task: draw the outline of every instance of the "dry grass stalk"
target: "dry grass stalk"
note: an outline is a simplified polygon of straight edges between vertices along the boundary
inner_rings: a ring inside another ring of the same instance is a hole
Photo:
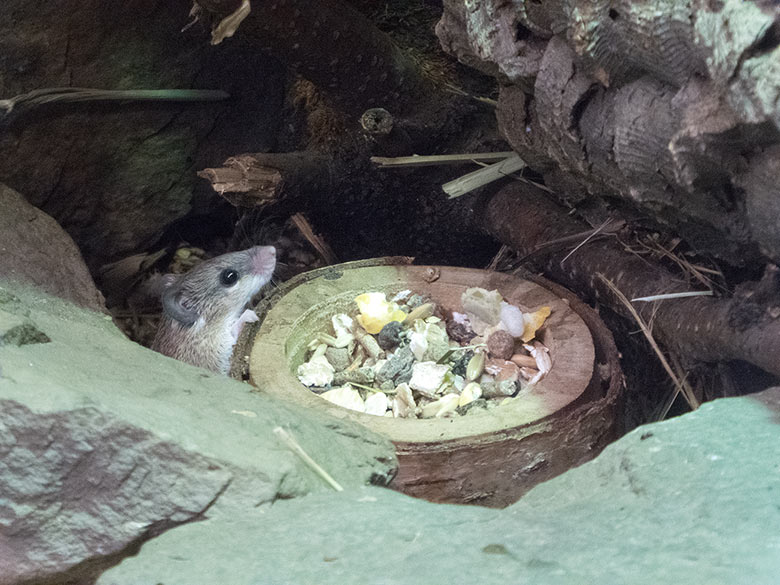
[[[487,166],[462,176],[452,181],[445,183],[441,188],[452,198],[459,197],[487,184],[510,175],[526,166],[524,162],[514,151],[512,155],[499,162]]]
[[[343,491],[343,487],[328,473],[308,455],[292,436],[281,427],[277,427],[272,430],[285,444],[293,452],[309,467],[336,491],[340,492]]]
[[[638,244],[651,254],[666,258],[670,260],[677,265],[680,269],[689,279],[698,281],[703,285],[710,289],[714,289],[717,285],[715,281],[707,276],[707,274],[715,276],[724,277],[721,271],[692,263],[681,255],[674,252],[674,249],[679,241],[672,243],[671,248],[666,247],[654,239],[650,239],[650,244],[640,240]]]
[[[605,222],[603,222],[600,226],[596,228],[579,243],[560,261],[559,265],[563,268],[563,263],[571,256],[581,247],[605,229],[612,222],[612,218],[608,218]]]
[[[661,362],[662,366],[673,382],[676,389],[676,393],[681,393],[692,410],[695,410],[701,405],[689,385],[683,383],[672,368],[656,342],[649,327],[621,291],[608,279],[603,274],[597,273],[598,278],[613,292],[618,299],[628,310],[639,326],[643,334],[648,341]]]
[[[314,233],[313,229],[307,219],[300,213],[296,213],[291,218],[295,226],[320,255],[327,265],[338,264],[338,259],[330,246],[319,236]]]
[[[511,256],[512,252],[511,248],[505,244],[503,244],[498,251],[491,260],[489,264],[486,266],[486,270],[496,271],[503,261]]]
[[[694,389],[691,387],[688,381],[688,373],[685,373],[676,354],[670,354],[674,369],[678,377],[680,378],[682,387],[686,389],[690,394],[690,395],[695,397]],[[657,419],[659,421],[664,420],[679,394],[680,394],[679,387],[675,387],[668,401],[664,406]]]
[[[448,155],[416,155],[401,157],[371,157],[371,162],[379,166],[380,168],[434,166],[452,164],[476,163],[480,161],[502,161],[515,154],[513,151],[502,151],[500,152],[478,153],[450,154]]]

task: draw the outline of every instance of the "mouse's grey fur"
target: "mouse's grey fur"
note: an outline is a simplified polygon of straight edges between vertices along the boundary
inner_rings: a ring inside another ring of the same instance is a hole
[[[151,349],[169,356],[223,374],[228,373],[232,351],[243,323],[257,319],[253,312],[243,310],[250,300],[271,278],[275,265],[275,249],[270,246],[256,246],[247,250],[226,254],[201,263],[182,276],[167,275],[163,297],[164,313]],[[233,284],[226,284],[224,275],[232,270],[237,274]]]

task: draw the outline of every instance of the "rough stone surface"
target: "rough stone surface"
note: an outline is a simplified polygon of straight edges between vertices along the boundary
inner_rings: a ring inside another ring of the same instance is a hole
[[[192,3],[151,0],[63,0],[35,6],[24,0],[3,0],[0,17],[0,100],[43,88],[78,87],[112,90],[151,89],[220,89],[232,95],[229,101],[201,104],[124,103],[56,104],[18,116],[8,128],[0,119],[0,178],[58,221],[80,246],[90,267],[148,246],[168,224],[190,211],[202,214],[209,212],[214,192],[194,175],[197,169],[217,164],[235,153],[265,151],[273,144],[277,113],[284,95],[284,69],[259,51],[247,50],[240,35],[216,47],[209,45],[209,26],[200,21],[183,32]]]
[[[84,307],[99,311],[105,311],[103,297],[96,288],[78,249],[68,234],[48,215],[26,202],[19,193],[0,183],[0,275],[34,284],[49,293],[69,300]]]
[[[87,583],[102,569],[134,551],[142,541],[183,523],[215,517],[230,512],[243,515],[264,504],[330,488],[278,440],[272,429],[281,425],[344,487],[359,486],[371,481],[388,482],[395,469],[393,445],[358,426],[279,403],[238,382],[168,358],[127,341],[105,315],[83,309],[20,284],[0,281],[0,321],[32,323],[50,342],[0,345],[0,585],[34,582]]]
[[[378,488],[355,489],[339,494],[320,494],[177,528],[145,544],[137,555],[101,575],[97,585],[207,585],[224,582],[233,585],[317,583],[321,585],[451,583],[568,585],[588,583],[650,585],[661,583],[712,584],[774,584],[780,571],[780,506],[780,464],[776,455],[780,434],[777,408],[780,390],[766,392],[762,402],[751,397],[724,399],[703,405],[699,411],[669,421],[641,427],[609,447],[594,460],[533,489],[520,502],[502,511],[431,504]]]

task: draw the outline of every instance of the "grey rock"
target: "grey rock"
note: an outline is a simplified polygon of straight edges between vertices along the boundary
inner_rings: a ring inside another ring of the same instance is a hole
[[[512,396],[518,392],[518,382],[511,380],[503,380],[498,382],[492,381],[479,382],[483,392],[482,395],[486,398],[503,398]]]
[[[355,383],[369,385],[374,381],[375,375],[373,368],[363,367],[350,371],[335,372],[333,380],[332,386],[340,386],[349,383]]]
[[[105,311],[103,297],[96,287],[78,249],[70,237],[53,218],[30,204],[17,192],[0,182],[0,275],[6,278],[33,284],[53,295],[70,300],[78,305],[98,311]]]
[[[409,346],[402,346],[391,356],[380,370],[376,374],[376,379],[380,384],[386,381],[391,380],[397,384],[410,381],[412,374],[412,368],[415,362],[415,358]]]
[[[427,298],[419,294],[412,294],[406,302],[406,306],[411,310],[412,310],[427,302]]]
[[[340,372],[349,366],[351,361],[349,352],[347,348],[340,348],[328,347],[325,353],[326,358],[336,372]]]
[[[456,358],[453,360],[451,368],[453,374],[465,377],[467,366],[474,354],[473,350],[466,350],[464,351],[459,351],[455,353]]]
[[[252,391],[250,386],[162,356],[127,340],[104,314],[82,309],[18,283],[0,282],[1,313],[34,324],[52,341],[45,343],[0,346],[0,585],[46,582],[88,583],[95,574],[132,552],[134,546],[179,524],[255,509],[259,505],[331,488],[275,437],[273,429],[279,425],[288,431],[308,454],[344,486],[359,486],[371,481],[386,483],[396,471],[393,444],[367,431],[364,427],[284,404]]]
[[[377,341],[380,347],[384,350],[391,350],[399,345],[401,338],[401,333],[403,330],[403,326],[401,322],[397,321],[391,321],[382,327],[377,337]]]
[[[484,410],[488,408],[488,401],[483,398],[479,398],[469,403],[462,406],[460,406],[456,409],[456,412],[461,415],[464,415],[473,410]]]
[[[780,442],[780,388],[773,394],[774,412],[753,398],[722,399],[702,406],[697,412],[661,423],[641,427],[608,447],[594,460],[534,488],[521,501],[504,510],[430,504],[379,488],[361,488],[312,496],[182,526],[144,544],[139,553],[101,575],[96,585],[208,585],[227,582],[231,585],[282,584],[355,585],[433,585],[451,583],[569,585],[589,583],[647,585],[675,582],[688,585],[735,584],[775,584],[780,573],[777,446]]]

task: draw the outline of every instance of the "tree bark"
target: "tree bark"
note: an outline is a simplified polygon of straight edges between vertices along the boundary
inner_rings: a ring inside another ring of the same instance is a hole
[[[466,6],[459,0],[444,0],[445,13],[436,30],[443,46],[465,63],[492,74],[503,82],[498,109],[500,130],[526,163],[544,176],[545,184],[571,205],[580,205],[600,198],[651,218],[659,228],[674,230],[698,251],[708,253],[737,265],[763,260],[780,261],[779,184],[765,181],[780,165],[780,51],[777,32],[780,22],[780,6],[767,2],[689,0],[684,2],[601,0],[592,2],[479,0]]]

